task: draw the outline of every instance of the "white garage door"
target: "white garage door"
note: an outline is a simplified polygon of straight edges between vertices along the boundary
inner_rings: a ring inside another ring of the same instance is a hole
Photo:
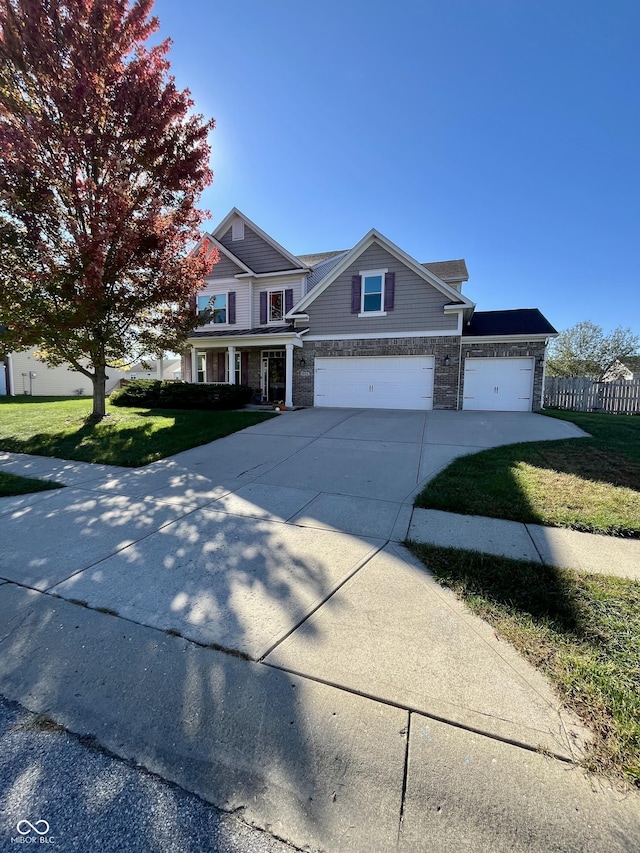
[[[360,357],[316,358],[315,363],[315,383],[314,404],[319,407],[340,407],[406,409],[431,409],[433,401],[434,356],[408,357],[392,357]]]
[[[467,358],[465,364],[463,400],[463,409],[470,410],[522,411],[531,411],[532,404],[533,379],[535,362],[533,358]]]

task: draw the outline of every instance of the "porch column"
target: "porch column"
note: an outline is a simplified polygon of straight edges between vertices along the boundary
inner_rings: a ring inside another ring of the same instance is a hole
[[[286,348],[285,377],[285,406],[288,408],[293,406],[292,394],[293,366],[293,344],[287,343]]]
[[[232,345],[228,345],[228,380],[230,384],[236,384],[236,377],[235,362],[236,348]]]
[[[198,353],[195,347],[192,347],[191,352],[191,380],[194,384],[198,382]]]

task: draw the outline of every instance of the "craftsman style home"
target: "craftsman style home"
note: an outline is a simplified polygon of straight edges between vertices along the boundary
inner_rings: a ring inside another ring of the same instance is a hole
[[[251,385],[262,400],[297,406],[409,409],[453,409],[529,411],[541,408],[546,345],[556,331],[536,308],[479,312],[461,290],[468,276],[465,260],[420,263],[374,229],[350,249],[296,257],[235,208],[206,239],[219,250],[219,257],[194,306],[203,322],[189,337],[190,349],[183,361],[183,378],[196,382],[231,382]]]

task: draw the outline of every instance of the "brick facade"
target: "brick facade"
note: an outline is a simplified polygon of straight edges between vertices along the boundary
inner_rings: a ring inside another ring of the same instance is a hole
[[[433,409],[462,409],[464,364],[467,357],[523,357],[528,356],[536,358],[532,407],[535,412],[542,407],[542,394],[544,342],[492,343],[461,342],[460,336],[443,336],[428,338],[365,339],[326,341],[306,341],[303,347],[294,350],[293,400],[296,406],[314,406],[314,366],[316,357],[395,356],[410,356],[431,355],[435,358]],[[449,364],[445,364],[447,356]]]
[[[543,378],[543,367],[545,352],[545,341],[527,341],[515,343],[501,342],[479,342],[473,341],[467,342],[462,338],[462,358],[461,385],[459,393],[459,408],[462,409],[462,397],[463,393],[462,382],[464,375],[464,363],[467,357],[477,358],[512,357],[535,357],[535,362],[532,405],[532,411],[538,411],[542,408]]]
[[[298,406],[314,406],[314,369],[316,357],[392,356],[416,356],[431,355],[435,356],[433,408],[438,409],[455,409],[457,400],[458,369],[460,346],[460,336],[441,336],[437,337],[411,337],[407,338],[305,341],[303,347],[294,350],[293,402]],[[445,366],[445,359],[448,355],[449,364]],[[306,364],[301,364],[303,358]]]
[[[535,357],[535,364],[532,408],[535,412],[542,408],[543,362],[545,351],[544,341],[536,341],[512,343],[466,341],[458,336],[439,336],[422,338],[362,339],[326,341],[305,341],[302,348],[294,348],[293,403],[297,406],[309,407],[314,405],[315,357],[412,356],[433,355],[435,359],[433,409],[462,409],[465,358],[480,358]],[[249,352],[248,369],[248,385],[259,390],[261,382],[261,360],[263,347],[246,348],[238,347],[237,352]],[[183,375],[189,382],[191,365],[191,360],[189,356],[183,359]],[[270,349],[280,349],[276,345]]]

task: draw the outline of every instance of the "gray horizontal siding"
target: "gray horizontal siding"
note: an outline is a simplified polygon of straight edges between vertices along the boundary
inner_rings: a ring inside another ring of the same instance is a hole
[[[443,307],[452,300],[425,281],[377,244],[373,244],[360,255],[353,264],[334,281],[308,308],[310,335],[402,332],[407,331],[452,331],[457,329],[457,315],[445,314]],[[383,317],[359,317],[351,312],[351,278],[361,270],[385,268],[390,272],[395,272],[395,299],[394,310],[390,311]]]
[[[219,260],[213,267],[210,275],[207,279],[212,279],[231,278],[238,274],[246,272],[221,252],[219,254]]]
[[[298,268],[245,224],[244,240],[232,241],[232,230],[231,226],[220,240],[222,244],[252,270],[257,273],[273,272]]]

